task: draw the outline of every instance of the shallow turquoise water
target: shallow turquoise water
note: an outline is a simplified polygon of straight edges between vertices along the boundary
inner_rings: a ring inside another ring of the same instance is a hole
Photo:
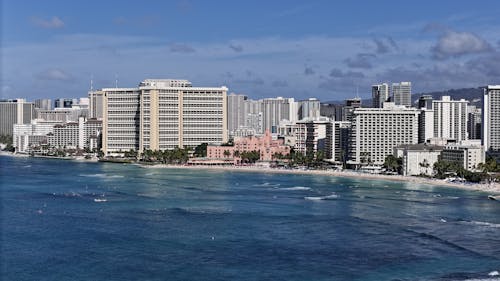
[[[475,280],[500,280],[487,274],[493,271],[500,271],[500,202],[489,200],[484,193],[415,184],[309,175],[298,175],[171,169],[146,169],[134,165],[83,163],[60,160],[0,157],[1,185],[1,244],[0,263],[2,280]],[[94,202],[105,198],[107,202]]]

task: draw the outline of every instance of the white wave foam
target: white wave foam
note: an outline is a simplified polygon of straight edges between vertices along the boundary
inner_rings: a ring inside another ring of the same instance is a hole
[[[330,200],[335,199],[340,197],[336,194],[332,194],[330,195],[324,196],[308,197],[304,197],[305,200],[310,200],[314,201],[323,200]]]
[[[499,276],[500,274],[498,271],[493,271],[489,273],[488,276]]]
[[[154,173],[147,173],[144,175],[149,176],[154,175]]]
[[[496,228],[500,228],[500,224],[491,223],[487,222],[477,221],[462,221],[469,224],[473,224],[475,225],[491,227]]]
[[[311,188],[310,187],[302,186],[294,186],[294,187],[278,188],[281,190],[295,190],[293,191],[298,190],[311,190]]]
[[[500,281],[500,278],[476,278],[472,279],[467,279],[463,281]]]
[[[99,174],[80,174],[80,176],[85,177],[89,177],[106,178],[122,178],[125,176],[121,175],[109,175],[101,173],[97,173]]]

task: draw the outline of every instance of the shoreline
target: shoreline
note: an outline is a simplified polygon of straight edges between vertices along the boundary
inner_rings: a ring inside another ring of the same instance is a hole
[[[437,186],[455,187],[471,191],[500,194],[500,183],[495,183],[488,184],[480,183],[463,183],[447,182],[443,180],[410,176],[392,175],[369,174],[350,171],[313,170],[293,170],[269,168],[262,167],[248,166],[196,166],[176,165],[164,164],[144,165],[136,162],[135,165],[145,168],[172,169],[189,169],[194,170],[198,169],[220,171],[233,171],[242,172],[263,173],[286,174],[313,175],[329,176],[351,178],[381,180],[404,182]]]
[[[312,170],[281,169],[265,167],[249,166],[205,166],[201,165],[193,166],[183,165],[163,164],[126,163],[136,165],[142,168],[175,169],[187,169],[194,170],[198,169],[218,171],[232,171],[258,173],[290,174],[309,175],[315,175],[362,179],[369,180],[381,180],[421,184],[437,186],[454,187],[471,191],[477,191],[487,193],[494,195],[500,195],[500,183],[492,183],[488,184],[482,183],[463,183],[449,182],[442,180],[430,178],[426,178],[411,176],[374,174],[362,173],[352,171]],[[94,159],[86,159],[72,158],[72,159],[56,157],[33,157],[36,158],[55,159],[68,160],[73,160],[77,162],[99,163],[99,161]],[[20,157],[21,158],[31,157],[30,155],[9,153],[11,152],[0,151],[0,156]],[[115,163],[110,161],[105,163]]]

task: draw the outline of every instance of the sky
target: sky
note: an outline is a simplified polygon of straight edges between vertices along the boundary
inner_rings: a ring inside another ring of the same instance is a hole
[[[412,81],[412,93],[419,93],[500,83],[500,0],[466,1],[459,0],[425,1],[358,1],[308,0],[238,1],[230,0],[206,1],[186,0],[170,1],[152,0],[134,1],[0,0],[1,15],[0,68],[1,98],[73,98],[86,96],[93,80],[93,89],[112,87],[136,87],[140,81],[150,78],[188,79],[195,86],[227,86],[230,92],[246,95],[255,99],[280,96],[301,99],[316,97],[323,101],[339,100],[358,96],[365,98],[371,97],[371,85],[383,82]]]

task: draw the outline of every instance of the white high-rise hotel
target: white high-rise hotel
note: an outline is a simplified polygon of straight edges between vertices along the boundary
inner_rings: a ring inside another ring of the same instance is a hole
[[[358,108],[354,110],[350,138],[350,144],[348,164],[357,165],[380,166],[384,163],[385,159],[388,155],[393,154],[394,147],[405,144],[416,144],[418,141],[418,122],[419,110],[415,108],[409,108],[402,106],[398,106],[391,102],[387,102],[383,104],[383,108]]]
[[[139,88],[103,88],[103,131],[102,146],[105,154],[131,150],[142,152],[147,149],[154,150],[164,150],[179,147],[193,147],[203,143],[211,143],[220,144],[228,141],[227,128],[227,87],[212,88],[206,87],[193,87],[189,81],[185,80],[155,79],[149,79],[140,83]]]
[[[500,150],[500,85],[489,85],[484,89],[483,120],[483,126],[482,137],[483,145],[486,150]]]

